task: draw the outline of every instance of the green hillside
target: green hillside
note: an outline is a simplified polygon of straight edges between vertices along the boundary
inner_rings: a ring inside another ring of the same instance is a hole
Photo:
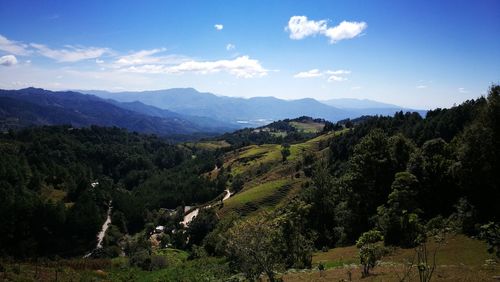
[[[252,145],[228,152],[224,156],[223,168],[231,176],[228,185],[230,187],[234,178],[243,178],[245,182],[241,190],[225,202],[223,207],[220,212],[222,215],[231,211],[235,211],[243,215],[263,209],[268,210],[279,206],[284,200],[288,199],[299,192],[302,186],[311,181],[310,177],[305,175],[303,169],[305,156],[309,156],[314,159],[319,158],[326,153],[329,140],[346,132],[346,130],[338,130],[340,131],[329,132],[303,142],[290,145],[290,154],[284,162],[282,159],[281,150],[283,146],[275,144]]]

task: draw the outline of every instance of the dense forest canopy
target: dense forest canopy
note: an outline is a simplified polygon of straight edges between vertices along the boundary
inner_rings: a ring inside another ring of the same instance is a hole
[[[79,254],[95,243],[95,236],[103,221],[109,200],[113,200],[113,213],[123,215],[126,228],[133,233],[144,228],[144,213],[149,210],[162,208],[174,208],[181,205],[208,201],[222,192],[221,188],[214,182],[199,176],[204,172],[212,169],[215,164],[215,155],[192,152],[183,147],[172,145],[155,136],[141,135],[116,128],[91,127],[87,128],[73,128],[69,126],[58,126],[26,129],[18,132],[11,131],[0,136],[0,148],[2,155],[0,162],[0,192],[2,200],[0,218],[2,253],[20,256],[58,254],[63,255]],[[91,186],[93,182],[98,183],[95,187]]]

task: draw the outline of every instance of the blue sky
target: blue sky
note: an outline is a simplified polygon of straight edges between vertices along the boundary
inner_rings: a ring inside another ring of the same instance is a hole
[[[476,1],[79,1],[15,1],[1,0],[0,5],[0,88],[19,88],[33,86],[56,90],[65,89],[143,90],[179,87],[191,87],[221,95],[246,97],[273,96],[289,99],[312,97],[320,100],[338,98],[367,98],[414,108],[446,107],[485,94],[491,83],[500,83],[500,0]]]

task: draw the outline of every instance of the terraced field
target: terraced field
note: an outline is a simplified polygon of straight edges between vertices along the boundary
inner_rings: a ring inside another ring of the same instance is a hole
[[[274,165],[280,162],[281,158],[281,146],[274,144],[267,144],[263,145],[252,145],[241,149],[236,152],[232,152],[226,155],[226,159],[224,164],[224,168],[228,169],[230,166],[230,171],[233,176],[241,174],[247,174],[253,172],[263,165]]]
[[[275,207],[281,199],[285,198],[286,196],[299,181],[287,178],[289,179],[280,179],[263,183],[259,185],[245,189],[226,201],[223,208],[225,210],[232,210],[242,214],[248,214],[259,209],[264,208]]]
[[[296,170],[297,163],[301,161],[306,154],[322,154],[328,140],[344,132],[343,130],[322,135],[302,143],[294,144],[290,146],[290,155],[284,163],[282,160],[281,153],[282,145],[274,144],[254,145],[248,146],[226,154],[223,167],[234,177],[238,176],[243,178],[245,183],[243,189],[225,202],[219,214],[223,215],[229,211],[235,211],[241,214],[246,215],[261,209],[268,209],[277,207],[287,199],[299,191],[302,184],[311,180],[299,171]],[[231,185],[230,181],[227,185]]]

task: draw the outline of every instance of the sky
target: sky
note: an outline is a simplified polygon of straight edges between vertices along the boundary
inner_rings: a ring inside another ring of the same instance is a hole
[[[273,96],[286,99],[313,98],[320,100],[343,98],[369,99],[420,109],[447,107],[486,94],[490,85],[500,83],[500,0],[460,1],[350,1],[92,1],[50,1],[0,0],[0,89],[17,89],[31,86],[54,90],[74,89],[120,91],[153,90],[180,87],[191,87],[218,95],[242,97]]]

